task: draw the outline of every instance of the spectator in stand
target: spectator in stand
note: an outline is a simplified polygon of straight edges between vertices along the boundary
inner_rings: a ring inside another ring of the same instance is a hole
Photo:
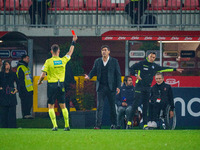
[[[34,25],[36,24],[36,15],[35,15],[37,11],[37,13],[40,17],[41,23],[42,25],[43,23],[43,25],[47,23],[47,19],[46,21],[48,10],[48,6],[49,0],[32,0],[32,4],[29,9],[29,13],[31,21],[31,24]]]
[[[125,11],[131,18],[131,24],[141,24],[141,17],[143,16],[144,12],[147,8],[147,2],[149,1],[145,0],[130,0],[130,2],[126,5],[125,10]]]

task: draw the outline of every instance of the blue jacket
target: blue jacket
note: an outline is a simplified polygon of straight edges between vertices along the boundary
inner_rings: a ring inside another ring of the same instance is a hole
[[[132,105],[134,98],[134,86],[126,86],[125,84],[120,88],[120,92],[117,96],[116,94],[116,102],[117,106],[122,106],[122,103],[123,101],[127,103],[129,105],[127,106]]]

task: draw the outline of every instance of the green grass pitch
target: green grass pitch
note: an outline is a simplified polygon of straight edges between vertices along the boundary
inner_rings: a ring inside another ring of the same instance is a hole
[[[134,130],[117,130],[103,129],[99,130],[89,129],[71,129],[71,131],[64,131],[62,127],[57,131],[51,131],[51,129],[41,128],[20,128],[16,129],[0,129],[0,150],[91,150],[153,150],[200,150],[200,130],[142,130],[138,129]]]

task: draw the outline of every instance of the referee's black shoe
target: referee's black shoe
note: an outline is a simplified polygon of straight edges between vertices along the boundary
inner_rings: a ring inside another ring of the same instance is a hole
[[[56,127],[52,128],[52,131],[57,131],[58,129],[59,128]]]
[[[66,127],[65,126],[64,131],[70,131],[70,127]]]

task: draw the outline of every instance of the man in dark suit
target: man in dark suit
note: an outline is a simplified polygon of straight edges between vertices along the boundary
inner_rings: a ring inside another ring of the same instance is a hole
[[[111,129],[115,129],[116,127],[116,118],[115,99],[115,95],[118,94],[119,94],[121,85],[121,75],[120,68],[118,62],[118,60],[109,56],[110,52],[110,50],[109,46],[105,45],[104,44],[101,48],[101,52],[102,56],[101,58],[96,59],[93,67],[89,74],[90,75],[85,75],[85,79],[90,79],[94,76],[96,75],[97,77],[96,85],[97,97],[97,105],[96,120],[96,124],[94,128],[95,129],[100,129],[101,127],[102,122],[102,118],[104,102],[104,101],[107,96],[110,105],[111,123]]]

